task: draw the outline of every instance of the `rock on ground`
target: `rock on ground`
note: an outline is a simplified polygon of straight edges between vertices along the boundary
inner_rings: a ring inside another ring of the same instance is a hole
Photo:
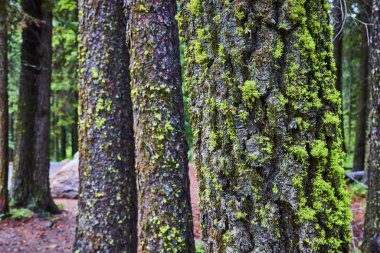
[[[57,172],[50,175],[50,185],[51,191],[53,198],[66,198],[73,199],[78,197],[79,183],[79,171],[78,173],[79,161],[78,154],[74,155],[74,159],[66,164],[59,170]]]

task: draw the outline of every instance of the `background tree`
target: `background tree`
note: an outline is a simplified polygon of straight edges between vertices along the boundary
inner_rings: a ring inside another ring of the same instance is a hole
[[[345,3],[341,0],[333,0],[333,26],[334,38],[333,36],[334,42],[334,55],[336,66],[336,77],[337,75],[336,84],[336,88],[340,93],[342,97],[343,85],[343,47],[344,49],[343,43],[344,27],[346,16]],[[342,142],[343,150],[346,150],[344,138],[344,125],[343,112],[340,116],[343,140]]]
[[[143,252],[194,252],[194,245],[188,171],[187,148],[185,134],[183,100],[181,86],[181,73],[178,29],[175,17],[177,8],[175,0],[165,1],[149,1],[133,0],[131,6],[132,13],[131,34],[131,64],[132,96],[134,112],[136,149],[136,163],[138,175],[139,202],[140,238]]]
[[[341,102],[339,93],[335,87],[335,72],[328,13],[329,6],[327,1],[209,1],[183,0],[181,6],[183,12],[180,18],[186,45],[187,82],[191,120],[194,132],[195,158],[200,188],[203,230],[206,252],[347,252],[350,239],[350,214],[347,195],[343,178],[340,122]]]
[[[372,96],[370,128],[370,143],[368,165],[368,191],[364,232],[363,252],[373,253],[380,252],[380,170],[380,54],[379,50],[380,46],[380,1],[373,1],[372,24],[371,42],[370,49],[372,73]]]
[[[77,8],[77,0],[59,0],[55,5],[53,11],[53,16],[55,25],[53,29],[53,65],[52,88],[52,99],[51,103],[52,111],[52,115],[51,119],[52,123],[52,148],[55,160],[61,160],[73,155],[78,151],[77,142],[78,137],[77,130],[77,123],[78,119],[77,112],[78,103],[77,74],[77,41],[76,39],[78,31]]]
[[[7,75],[8,71],[7,70],[8,66],[7,61],[7,30],[7,0],[0,0],[0,214],[6,213],[8,210],[8,122],[8,97],[7,82],[8,84]]]
[[[79,164],[80,180],[80,194],[76,236],[73,251],[86,252],[137,252],[137,198],[136,181],[134,162],[133,115],[130,93],[129,58],[128,48],[125,41],[128,16],[124,16],[123,0],[79,0],[79,66],[80,92],[79,96],[80,104],[80,158]]]
[[[49,0],[23,0],[21,4],[25,19],[23,26],[21,52],[21,68],[19,92],[16,151],[13,171],[12,192],[12,197],[15,201],[15,205],[26,207],[37,212],[46,212],[55,213],[59,212],[51,197],[49,183],[49,164],[50,152],[49,148],[50,122],[50,96],[51,74],[51,63],[52,54],[51,50],[52,38],[52,7]]]
[[[360,81],[359,81],[356,93],[357,93],[357,106],[355,138],[355,144],[353,166],[353,171],[359,171],[364,170],[365,166],[367,139],[368,113],[369,89],[369,55],[368,32],[368,27],[363,24],[360,29],[361,42],[360,47]],[[370,3],[364,0],[359,2],[360,14],[357,18],[362,22],[368,24],[369,22],[371,7]]]

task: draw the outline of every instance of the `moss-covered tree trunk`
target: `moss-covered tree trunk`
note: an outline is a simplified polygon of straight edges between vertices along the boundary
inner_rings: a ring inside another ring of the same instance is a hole
[[[188,172],[187,147],[185,139],[183,102],[181,86],[181,75],[178,28],[175,18],[176,10],[176,1],[149,1],[133,0],[131,7],[132,12],[131,35],[131,66],[132,96],[134,107],[134,119],[136,147],[136,163],[138,175],[139,205],[139,236],[143,252],[194,252],[194,245]]]
[[[370,128],[370,141],[368,167],[368,181],[369,185],[368,191],[366,213],[364,231],[364,235],[363,252],[370,253],[380,252],[380,51],[380,1],[373,1],[372,25],[372,32],[370,49],[372,73],[372,98]]]
[[[136,180],[134,164],[133,114],[130,93],[129,54],[126,42],[126,30],[128,17],[124,13],[123,0],[79,0],[79,71],[80,87],[79,102],[80,106],[79,119],[79,141],[80,159],[79,163],[80,187],[80,194],[76,236],[74,247],[74,251],[82,253],[99,252],[105,253],[124,252],[130,253],[137,252],[137,201]]]
[[[51,197],[49,183],[49,168],[50,154],[49,150],[50,124],[50,95],[51,73],[51,62],[52,54],[51,50],[52,30],[52,6],[50,0],[23,0],[21,4],[23,12],[25,13],[25,22],[22,33],[21,58],[21,74],[20,79],[18,112],[16,148],[14,165],[12,189],[12,196],[16,205],[26,207],[37,212],[46,212],[55,213],[59,212]]]
[[[182,0],[180,22],[186,45],[187,82],[191,120],[194,132],[195,158],[200,189],[203,239],[208,252],[347,252],[350,239],[349,223],[351,218],[348,199],[343,178],[340,122],[341,98],[335,87],[335,68],[333,55],[332,32],[329,22],[327,1],[301,0],[216,1]]]
[[[359,78],[360,78],[356,92],[356,101],[357,109],[356,116],[355,139],[354,157],[353,164],[353,171],[360,171],[364,170],[365,166],[366,151],[367,143],[367,131],[369,112],[369,74],[369,45],[368,30],[370,28],[363,24],[360,30],[361,41],[360,50],[360,70]],[[360,13],[359,18],[362,22],[369,23],[369,18],[371,10],[370,3],[367,1],[360,1]]]
[[[7,19],[6,21],[7,13],[6,9],[7,1],[5,0],[0,0],[0,215],[8,211],[8,154],[8,106],[7,83]]]

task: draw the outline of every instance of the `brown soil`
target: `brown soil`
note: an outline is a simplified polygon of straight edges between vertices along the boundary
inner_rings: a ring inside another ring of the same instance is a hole
[[[48,219],[44,219],[36,217],[21,221],[8,218],[0,220],[0,253],[71,253],[75,232],[75,219],[77,211],[77,200],[63,199],[55,199],[56,203],[65,206],[62,214],[54,216]],[[200,216],[199,205],[198,186],[195,175],[194,167],[190,166],[191,193],[194,224],[194,232],[196,239],[200,239]]]
[[[75,218],[77,211],[77,200],[63,199],[55,199],[56,203],[64,205],[64,210],[62,214],[54,216],[48,219],[44,219],[36,217],[20,221],[7,218],[0,220],[0,252],[3,253],[67,253],[71,252],[72,245],[75,233]],[[351,208],[353,212],[353,218],[352,229],[354,234],[353,239],[356,248],[359,246],[363,236],[363,229],[365,206],[365,198],[354,198]],[[194,167],[190,166],[191,193],[194,225],[194,235],[198,241],[201,237],[198,186],[196,179]]]

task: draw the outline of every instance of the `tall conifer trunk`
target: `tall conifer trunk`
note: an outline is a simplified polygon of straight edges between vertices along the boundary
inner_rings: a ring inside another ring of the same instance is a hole
[[[369,59],[368,29],[371,27],[366,27],[365,25],[361,25],[361,29],[360,62],[360,78],[356,92],[357,96],[357,111],[356,118],[355,141],[353,169],[355,171],[360,171],[364,170],[365,166],[366,151],[367,143],[367,131],[369,111],[368,107],[369,105]],[[361,10],[359,18],[362,22],[369,23],[369,17],[371,10],[369,1],[360,1],[360,6]]]
[[[350,218],[349,201],[343,177],[340,122],[341,98],[335,86],[336,82],[331,31],[328,14],[328,1],[300,0],[214,1],[182,0],[180,21],[186,46],[185,52],[191,121],[194,132],[195,158],[200,189],[203,239],[208,253],[227,252],[348,252],[350,239]]]
[[[21,58],[21,72],[19,92],[18,117],[16,129],[17,135],[12,187],[12,196],[16,205],[26,207],[37,212],[46,212],[55,213],[59,212],[51,197],[49,183],[50,150],[49,146],[50,130],[50,100],[51,70],[52,50],[51,46],[52,40],[52,6],[50,0],[23,0],[21,4],[26,17],[22,33]]]
[[[372,96],[370,128],[370,142],[368,166],[368,191],[366,211],[364,230],[363,252],[370,253],[380,252],[380,51],[380,1],[373,1],[373,10],[371,23],[373,24],[372,29],[370,50],[372,73]]]
[[[178,28],[175,18],[177,6],[175,0],[161,1],[150,1],[133,0],[131,6],[132,15],[131,32],[131,64],[132,96],[134,108],[134,119],[136,146],[136,164],[138,175],[139,205],[139,234],[143,252],[194,252],[194,245],[188,171],[187,148],[185,137],[183,99],[181,87],[181,73]]]
[[[137,202],[136,181],[134,161],[133,116],[130,93],[129,54],[126,42],[126,30],[128,17],[124,13],[123,0],[79,0],[79,75],[80,85],[79,104],[80,108],[79,117],[79,139],[80,159],[79,164],[80,186],[80,194],[76,236],[74,247],[74,252],[88,253],[93,252],[111,253],[122,252],[132,253],[137,251]]]
[[[7,21],[7,0],[0,0],[0,215],[8,211],[8,166],[9,162],[8,151],[8,124],[9,126],[8,117],[8,100],[7,85],[8,81],[7,76]]]

